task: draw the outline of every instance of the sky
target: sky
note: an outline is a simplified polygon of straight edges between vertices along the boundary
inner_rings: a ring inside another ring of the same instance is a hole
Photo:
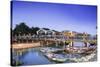
[[[88,5],[81,5],[69,4],[65,4],[49,3],[37,2],[33,2],[17,1],[13,1],[12,6],[11,4],[12,8],[12,25],[13,27],[11,28],[15,28],[16,24],[21,24],[19,23],[24,22],[30,27],[34,26],[32,27],[48,28],[52,30],[62,31],[65,30],[75,31],[79,32],[83,33],[81,32],[86,32],[90,34],[94,35],[96,34],[97,18],[97,8],[96,6]]]

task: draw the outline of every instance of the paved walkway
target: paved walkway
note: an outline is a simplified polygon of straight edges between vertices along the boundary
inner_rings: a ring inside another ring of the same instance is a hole
[[[39,47],[40,45],[39,41],[38,43],[24,43],[16,44],[12,44],[11,48],[12,46],[12,49],[21,49],[28,48]]]

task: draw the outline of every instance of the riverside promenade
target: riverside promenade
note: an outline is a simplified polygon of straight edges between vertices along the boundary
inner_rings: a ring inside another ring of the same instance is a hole
[[[36,43],[25,43],[13,44],[11,45],[12,49],[23,49],[28,48],[39,47],[40,45],[40,43],[38,42]]]

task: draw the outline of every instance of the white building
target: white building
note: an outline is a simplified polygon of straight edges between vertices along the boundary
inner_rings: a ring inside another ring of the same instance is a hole
[[[54,35],[55,33],[55,32],[51,30],[47,30],[41,29],[37,31],[37,34],[40,35]]]

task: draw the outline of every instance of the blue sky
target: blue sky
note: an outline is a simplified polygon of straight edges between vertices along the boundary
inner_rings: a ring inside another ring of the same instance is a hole
[[[17,1],[13,1],[13,5],[12,3],[13,8],[12,11],[13,11],[12,16],[12,24],[14,29],[17,23],[18,24],[22,22],[24,22],[30,27],[34,26],[32,27],[48,28],[60,31],[67,30],[75,31],[80,32],[86,32],[90,34],[94,34],[92,35],[96,34],[96,30],[97,18],[97,8],[96,6],[82,5],[66,4],[59,4],[55,3],[54,5],[54,3],[50,4],[52,3],[31,2]]]

